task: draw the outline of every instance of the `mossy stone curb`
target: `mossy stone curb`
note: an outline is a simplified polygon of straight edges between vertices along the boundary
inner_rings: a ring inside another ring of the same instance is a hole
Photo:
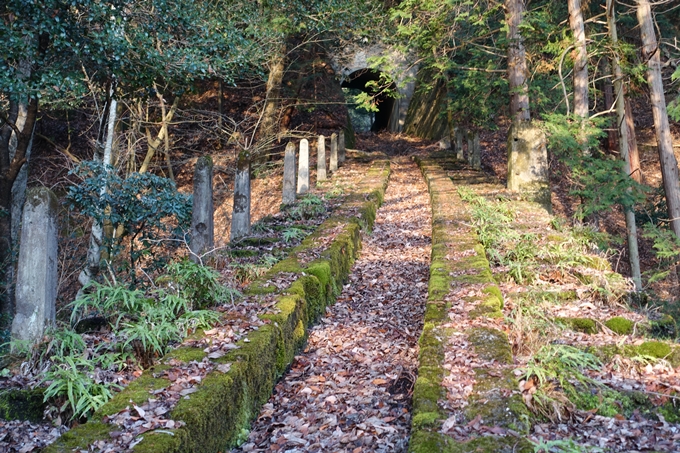
[[[445,415],[438,401],[446,397],[446,389],[441,385],[445,372],[443,366],[445,344],[453,329],[444,327],[450,307],[446,300],[452,288],[468,286],[480,295],[465,300],[475,308],[470,312],[469,317],[502,317],[503,296],[495,282],[484,250],[470,225],[470,216],[464,202],[460,199],[450,174],[442,170],[438,159],[417,159],[429,189],[433,216],[432,225],[432,249],[428,298],[423,332],[419,341],[420,348],[418,378],[414,386],[411,436],[408,450],[413,453],[502,452],[529,452],[534,450],[526,440],[512,436],[482,437],[466,442],[460,442],[440,432]],[[470,421],[482,413],[485,424],[502,426],[522,433],[530,429],[530,414],[520,398],[507,397],[518,387],[514,377],[507,369],[499,376],[487,374],[481,368],[477,370],[477,381],[464,414]],[[481,359],[507,364],[512,362],[512,353],[507,336],[500,330],[488,328],[476,328],[464,333]],[[457,173],[456,184],[477,184],[483,179],[478,172]],[[460,163],[447,161],[447,167],[458,168]]]
[[[238,343],[239,348],[216,361],[221,363],[230,362],[232,366],[228,373],[211,372],[203,379],[189,399],[181,399],[171,413],[171,418],[187,423],[183,428],[147,432],[133,450],[139,453],[156,453],[213,452],[224,451],[247,438],[250,423],[270,396],[276,382],[292,361],[295,353],[304,345],[308,328],[323,312],[326,306],[334,302],[359,252],[361,241],[361,226],[371,229],[378,208],[382,201],[389,177],[389,160],[374,160],[362,181],[335,215],[325,222],[284,260],[276,265],[261,279],[253,284],[246,292],[250,294],[277,294],[279,313],[266,316],[271,322],[250,334]],[[149,370],[98,411],[89,423],[74,428],[44,450],[45,453],[70,452],[75,449],[85,449],[95,441],[108,438],[111,432],[117,429],[116,425],[102,423],[104,416],[117,412],[132,402],[142,402],[149,398],[149,391],[168,384],[152,376],[163,368],[163,364]],[[328,235],[333,229],[334,239],[315,261],[302,265],[297,261],[297,253],[317,246],[315,239]],[[265,282],[281,271],[296,274],[297,278],[287,290],[279,291]],[[195,348],[182,348],[171,353],[169,357],[201,360],[204,351]]]
[[[44,406],[43,399],[44,389],[38,388],[31,390],[10,389],[0,392],[0,419],[9,420],[26,420],[34,422],[40,421],[43,417]]]

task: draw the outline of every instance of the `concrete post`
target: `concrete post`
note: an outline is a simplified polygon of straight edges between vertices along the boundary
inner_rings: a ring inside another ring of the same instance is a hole
[[[16,298],[16,311],[11,330],[13,339],[35,342],[41,339],[46,325],[55,322],[55,305],[57,294],[57,260],[58,242],[57,217],[59,205],[56,196],[46,187],[28,189],[22,219],[21,238],[15,294]]]
[[[195,168],[193,184],[193,202],[190,249],[192,253],[191,260],[197,263],[201,262],[200,256],[214,248],[214,229],[213,184],[213,162],[210,156],[203,156],[198,159]]]
[[[455,143],[457,159],[462,161],[463,159],[464,161],[464,149],[463,132],[461,128],[457,127],[455,130],[455,138],[456,142]]]
[[[326,161],[325,138],[322,134],[318,137],[317,148],[317,173],[316,177],[317,183],[320,181],[324,181],[327,179],[326,170]]]
[[[338,168],[338,145],[337,134],[333,133],[331,136],[331,149],[329,170],[332,172],[336,172]]]
[[[285,151],[284,160],[283,191],[282,202],[284,204],[291,204],[295,202],[296,197],[295,152],[295,145],[289,142],[286,147]]]
[[[241,156],[239,160],[235,177],[233,208],[230,239],[235,240],[250,234],[250,214],[251,196],[250,173],[250,162],[247,156]]]
[[[346,150],[345,137],[345,133],[342,129],[339,133],[338,142],[338,163],[339,165],[343,164],[346,160]]]
[[[307,139],[303,139],[300,141],[299,156],[298,174],[297,187],[297,194],[306,194],[309,190],[309,144]]]
[[[539,127],[529,122],[519,122],[512,125],[509,132],[508,141],[508,169],[507,186],[509,190],[518,192],[526,199],[540,203],[546,210],[551,211],[551,194],[549,182],[549,172],[545,134]]]
[[[470,164],[474,169],[479,170],[481,169],[481,149],[479,133],[475,131],[472,141],[472,147],[470,151],[469,149]]]

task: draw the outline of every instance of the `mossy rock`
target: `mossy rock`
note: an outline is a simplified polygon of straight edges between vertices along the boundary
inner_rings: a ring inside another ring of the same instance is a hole
[[[632,334],[635,326],[634,322],[623,317],[618,316],[610,319],[604,323],[607,328],[620,335],[627,335]]]
[[[254,257],[260,255],[261,252],[257,250],[247,249],[233,249],[228,253],[232,256],[236,258],[241,258]]]
[[[597,324],[593,319],[587,318],[575,318],[562,317],[554,319],[556,323],[562,324],[566,326],[575,331],[584,333],[589,334],[594,334],[598,332],[598,328]]]
[[[500,363],[507,364],[512,363],[512,352],[508,338],[506,334],[500,330],[482,327],[470,329],[467,333],[467,339],[474,348],[477,355],[483,360],[494,360]]]
[[[472,394],[469,399],[469,404],[464,410],[465,417],[469,422],[477,417],[481,418],[481,423],[488,426],[498,426],[522,433],[529,432],[534,419],[520,395],[511,393],[517,388],[517,381],[510,370],[498,370],[491,375],[488,369],[479,368],[475,369],[476,381]]]
[[[0,419],[9,420],[27,420],[33,422],[39,422],[43,417],[43,413],[45,405],[43,401],[44,397],[44,389],[40,388],[29,390],[14,389],[6,390],[0,392]]]
[[[659,320],[655,320],[650,323],[649,334],[654,337],[658,338],[667,339],[674,339],[678,337],[678,331],[677,324],[675,320],[672,316],[668,314],[664,314]]]
[[[280,240],[279,238],[263,237],[251,237],[247,238],[244,238],[234,242],[232,247],[241,247],[256,246],[269,245],[274,244],[279,242]]]

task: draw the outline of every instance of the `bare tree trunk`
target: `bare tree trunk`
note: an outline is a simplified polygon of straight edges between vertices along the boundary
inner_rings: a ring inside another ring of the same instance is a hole
[[[636,131],[632,109],[629,98],[625,98],[625,120],[628,132],[628,145],[630,165],[631,177],[639,183],[643,183],[643,176],[641,171],[638,147],[636,137]]]
[[[266,86],[266,99],[261,124],[260,130],[258,135],[260,139],[267,143],[274,143],[271,137],[276,135],[279,123],[279,110],[281,91],[281,87],[285,70],[285,45],[278,54],[274,56],[270,63],[269,74]]]
[[[617,101],[614,95],[614,89],[612,81],[610,78],[606,77],[603,81],[604,103],[604,107],[605,111],[609,111]],[[607,131],[607,139],[606,148],[608,153],[611,153],[618,148],[618,137],[619,133],[616,129],[608,128]],[[605,75],[616,73],[612,69],[609,60],[606,58],[602,58],[602,70]],[[606,116],[611,117],[615,114],[611,114],[611,113]]]
[[[574,113],[585,121],[588,117],[589,108],[588,97],[588,62],[584,24],[580,0],[568,0],[569,18],[570,27],[574,36],[575,45],[575,52],[573,76],[574,94]]]
[[[91,228],[90,242],[87,254],[87,258],[85,267],[79,275],[78,280],[81,285],[76,297],[77,299],[83,294],[83,290],[99,272],[102,253],[102,249],[104,234],[104,226],[95,219]],[[109,104],[107,133],[103,151],[102,163],[105,168],[105,174],[108,174],[109,168],[112,164],[114,131],[117,111],[117,101],[112,95]],[[107,189],[107,178],[105,177],[99,194],[103,195]]]
[[[614,87],[616,95],[616,105],[618,137],[618,141],[620,154],[625,163],[624,170],[627,175],[631,175],[631,163],[630,159],[628,135],[629,131],[625,113],[625,96],[623,82],[623,73],[621,69],[619,56],[617,51],[615,50],[612,62],[614,77]],[[635,285],[636,291],[642,291],[642,284],[636,223],[633,208],[624,206],[630,267],[631,267],[631,276]],[[606,0],[609,33],[613,48],[616,49],[618,41],[616,23],[614,0]]]
[[[152,139],[151,132],[148,125],[145,129],[147,138],[147,152],[144,160],[139,170],[139,173],[145,173],[147,172],[152,159],[162,142],[165,141],[166,147],[166,163],[169,167],[170,176],[174,181],[174,175],[169,160],[169,141],[166,141],[169,133],[169,124],[172,120],[179,104],[180,96],[176,96],[170,109],[166,111],[166,104],[161,94],[158,92],[158,97],[161,105],[162,117],[160,130],[155,138]]]
[[[28,156],[38,109],[38,99],[30,99],[25,105],[25,113],[20,113],[20,102],[10,100],[8,110],[0,115],[0,285],[6,285],[8,277],[14,275],[9,268],[13,265],[12,244],[12,204],[13,196],[12,191],[14,184],[28,160]],[[10,285],[6,289],[8,297],[3,297],[0,293],[0,313],[10,317],[14,314],[13,296],[9,298]],[[19,119],[21,115],[24,127],[19,128]]]
[[[667,205],[671,228],[675,235],[680,237],[680,186],[677,159],[674,155],[662,80],[660,55],[656,37],[650,4],[648,0],[637,0],[637,14],[643,46],[643,58],[647,60],[648,69],[647,74],[659,154]]]
[[[526,79],[527,68],[526,59],[526,54],[519,29],[525,9],[524,0],[506,0],[505,3],[508,28],[507,36],[509,41],[508,50],[508,66],[507,70],[510,93],[510,116],[513,121],[530,121],[530,116],[528,90]]]

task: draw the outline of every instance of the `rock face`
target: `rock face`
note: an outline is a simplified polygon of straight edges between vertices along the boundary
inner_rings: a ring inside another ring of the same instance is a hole
[[[45,187],[28,189],[22,220],[21,243],[18,264],[16,291],[16,312],[12,325],[12,335],[13,339],[35,342],[41,338],[46,325],[55,322],[55,304],[57,292],[57,254],[58,248],[57,225],[58,201],[53,192]]]
[[[324,181],[327,179],[326,170],[326,159],[325,138],[322,134],[318,137],[317,148],[317,174],[316,178],[317,182],[320,181]]]
[[[331,148],[330,161],[329,170],[332,172],[336,172],[338,168],[338,141],[337,134],[334,132],[331,136]]]
[[[239,162],[235,178],[234,189],[234,199],[230,239],[233,240],[246,236],[250,233],[250,214],[251,196],[250,173],[250,162]]]
[[[283,189],[282,202],[284,204],[291,204],[295,202],[296,196],[296,186],[295,149],[295,145],[292,143],[288,143],[285,150],[284,161]]]
[[[303,139],[300,141],[299,156],[298,174],[297,187],[297,194],[306,194],[309,190],[309,144],[307,139]]]
[[[213,216],[214,212],[213,203],[213,163],[210,156],[203,156],[198,159],[195,168],[193,186],[193,202],[190,249],[192,253],[191,259],[196,262],[200,262],[200,256],[214,248],[214,220]]]
[[[507,185],[508,189],[518,192],[528,200],[537,202],[551,212],[551,204],[546,139],[545,134],[535,123],[521,122],[512,125],[508,135],[508,170]]]

